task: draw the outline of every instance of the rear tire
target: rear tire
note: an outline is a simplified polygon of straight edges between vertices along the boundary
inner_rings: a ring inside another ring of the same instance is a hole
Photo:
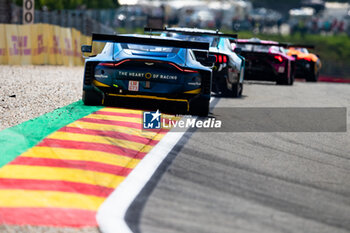
[[[190,102],[190,109],[189,113],[192,115],[196,115],[202,117],[207,117],[209,113],[209,109],[210,101],[211,100],[205,99],[197,98],[199,99],[195,99]]]
[[[318,78],[319,74],[317,73],[318,74],[312,73],[314,74],[310,74],[310,75],[306,77],[306,82],[317,82],[318,80]]]
[[[98,93],[94,91],[83,91],[83,94],[82,99],[85,105],[94,106],[98,105],[102,105],[103,100],[102,96]]]
[[[295,80],[295,75],[293,70],[290,78],[290,83],[288,85],[292,86],[293,85]]]
[[[307,81],[305,82],[317,82],[318,80],[319,73],[317,72],[316,71],[316,63],[312,62],[311,61],[310,66],[311,66],[310,73],[307,75],[305,80]]]
[[[239,81],[237,82],[239,83],[232,84],[232,88],[231,95],[233,98],[240,98],[242,96],[243,90],[243,83],[240,83]],[[240,80],[241,74],[240,72],[238,75],[238,80],[239,80]]]
[[[292,74],[289,78],[279,77],[277,79],[276,84],[279,85],[293,85],[294,83],[294,74]]]
[[[228,97],[239,98],[242,96],[243,90],[243,84],[241,83],[234,83],[236,84],[232,84],[232,90],[228,89],[227,86],[223,88],[225,88],[224,94],[223,92],[224,96]]]
[[[287,85],[288,81],[288,79],[284,78],[282,78],[278,77],[276,81],[276,84],[279,85]]]
[[[232,97],[236,98],[240,98],[242,96],[243,88],[243,84],[239,83],[232,85],[232,89],[231,94],[232,92]]]

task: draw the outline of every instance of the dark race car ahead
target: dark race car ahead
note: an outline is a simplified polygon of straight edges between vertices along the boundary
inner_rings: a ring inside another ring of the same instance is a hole
[[[290,56],[295,56],[296,58],[296,70],[295,74],[296,78],[302,78],[306,80],[308,82],[317,82],[320,70],[322,66],[322,64],[320,58],[316,55],[312,53],[309,53],[308,49],[314,49],[314,46],[306,45],[290,45],[286,53]]]
[[[185,104],[189,112],[194,115],[206,116],[208,115],[211,90],[212,70],[204,66],[195,59],[192,49],[202,50],[208,52],[209,44],[202,42],[183,41],[161,37],[155,37],[136,35],[113,35],[93,34],[92,41],[107,42],[102,52],[96,56],[86,59],[85,66],[83,93],[83,100],[86,105],[98,105],[103,104],[106,99],[111,99],[114,101],[125,101],[128,99],[142,99],[171,102],[180,102]],[[92,46],[82,46],[82,52],[91,52]]]
[[[284,48],[288,46],[287,44],[282,44],[277,42],[271,41],[265,41],[254,38],[247,40],[240,39],[236,40],[232,40],[232,49],[241,54],[246,59],[245,72],[245,80],[253,80],[274,81],[278,84],[283,85],[293,85],[295,72],[295,58],[286,54]]]
[[[164,36],[190,41],[198,41],[210,43],[209,54],[213,57],[214,67],[212,62],[208,62],[207,53],[199,50],[193,50],[197,60],[201,62],[204,65],[213,68],[213,76],[212,91],[216,93],[222,94],[225,96],[234,97],[238,97],[242,96],[243,88],[245,59],[234,52],[231,48],[230,39],[234,39],[238,35],[224,34],[217,31],[192,28],[171,28],[159,29],[145,28],[145,32],[162,32],[163,37]]]

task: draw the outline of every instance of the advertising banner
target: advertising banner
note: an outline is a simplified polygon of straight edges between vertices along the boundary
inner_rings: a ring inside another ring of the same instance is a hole
[[[82,35],[81,35],[80,31],[76,30],[77,29],[72,29],[72,41],[73,49],[74,65],[76,66],[83,65],[83,60],[80,49],[82,44]]]
[[[8,55],[6,39],[6,34],[5,25],[0,24],[0,64],[7,64],[8,62]]]
[[[47,46],[48,38],[45,38],[45,37],[42,24],[37,24],[33,25],[30,25],[31,31],[32,51],[32,64],[35,65],[46,64],[46,56],[48,48]]]
[[[73,66],[74,64],[74,57],[72,40],[72,36],[71,29],[69,28],[60,28],[61,31],[60,36],[60,42],[62,55],[62,59],[63,65],[68,66]]]
[[[82,44],[91,44],[91,37],[84,35],[78,30],[70,28],[65,28],[53,25],[45,24],[9,25],[11,24],[0,24],[0,64],[17,65],[54,65],[77,66],[83,65],[84,63],[80,49]],[[93,54],[100,53],[104,47],[104,43],[95,43]]]
[[[8,55],[8,64],[11,65],[22,65],[21,58],[18,42],[19,33],[18,32],[17,27],[16,25],[12,25],[6,24],[8,25],[5,25],[6,36],[6,40]]]

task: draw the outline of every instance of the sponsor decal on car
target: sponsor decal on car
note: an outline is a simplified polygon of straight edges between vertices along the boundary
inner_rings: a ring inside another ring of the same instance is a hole
[[[188,85],[196,86],[200,86],[201,84],[201,82],[189,82]]]
[[[137,81],[129,81],[128,90],[131,91],[139,91],[139,82]]]
[[[178,76],[176,75],[160,74],[156,74],[137,72],[119,71],[118,74],[118,78],[133,78],[137,77],[140,78],[155,79],[172,80],[177,80],[178,78]]]
[[[99,74],[95,74],[95,76],[93,77],[98,78],[108,78],[108,75]]]
[[[152,78],[152,74],[151,73],[147,73],[146,72],[145,77],[148,79]]]
[[[159,75],[158,77],[157,75],[157,79],[159,76],[159,79],[176,80],[177,80],[178,77],[175,75]],[[154,76],[155,78],[155,75]]]

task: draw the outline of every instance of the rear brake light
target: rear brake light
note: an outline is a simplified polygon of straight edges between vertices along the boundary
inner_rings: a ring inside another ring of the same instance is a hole
[[[193,73],[197,73],[199,72],[195,70],[183,69],[176,65],[172,63],[168,63],[173,66],[179,70],[183,72]]]
[[[184,72],[194,73],[198,73],[198,71],[193,70],[183,69]]]
[[[217,54],[219,55],[214,55],[216,58],[216,63],[221,63],[219,64],[226,63],[227,63],[228,59],[226,55]]]
[[[274,56],[274,58],[280,62],[283,62],[283,60],[282,56],[278,55],[279,56]]]
[[[109,67],[113,67],[116,65],[113,63],[100,63],[97,65],[102,66]]]
[[[121,64],[126,62],[129,61],[130,61],[130,59],[126,59],[126,60],[121,61],[117,63],[100,63],[97,65],[108,67],[115,67],[121,65]]]

